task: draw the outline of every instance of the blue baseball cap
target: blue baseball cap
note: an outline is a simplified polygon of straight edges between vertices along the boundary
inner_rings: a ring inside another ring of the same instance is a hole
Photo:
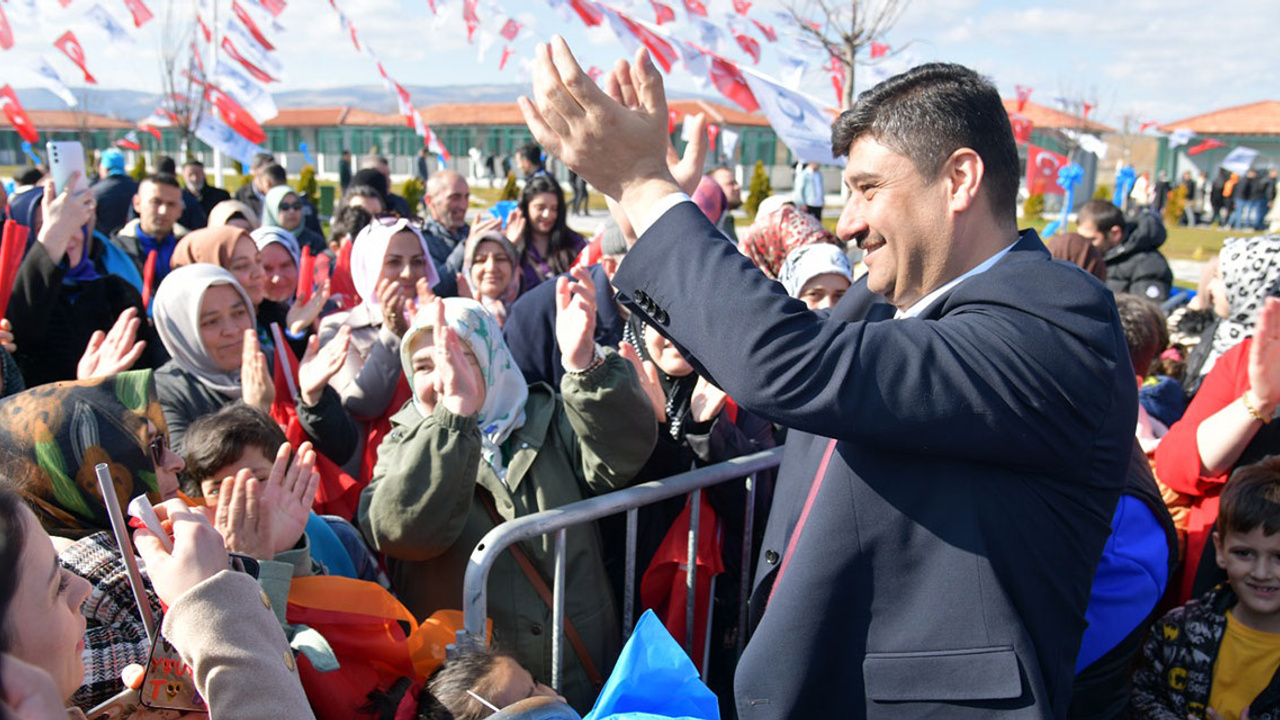
[[[100,162],[100,167],[110,175],[124,174],[126,170],[126,162],[125,155],[120,150],[113,148],[108,148],[102,152]]]

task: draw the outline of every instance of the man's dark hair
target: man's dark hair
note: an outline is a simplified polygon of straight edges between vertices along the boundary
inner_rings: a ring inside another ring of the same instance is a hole
[[[1249,533],[1260,525],[1268,536],[1280,532],[1280,456],[1270,456],[1255,463],[1238,468],[1230,477],[1221,494],[1218,521],[1219,532]]]
[[[728,173],[733,174],[733,170],[725,164],[720,164],[713,167],[707,171],[706,175],[713,175],[718,172],[723,171],[730,172]]]
[[[205,166],[199,159],[193,157],[186,160],[183,165],[184,168],[190,166],[198,166],[202,168]]]
[[[153,183],[151,184],[171,186],[175,188],[181,190],[182,186],[177,177],[172,173],[160,172],[156,172],[145,177],[140,184]]]
[[[522,157],[535,166],[539,166],[543,164],[542,153],[541,147],[535,143],[529,143],[520,147],[517,151],[517,156]]]
[[[161,155],[156,158],[156,171],[161,173],[176,174],[177,168],[175,161],[172,157],[165,155]]]
[[[273,164],[276,162],[273,154],[264,152],[259,152],[254,155],[251,161],[250,169],[254,171],[266,165]]]
[[[343,237],[355,238],[363,228],[371,222],[373,217],[364,207],[344,205],[335,213],[330,224],[330,242],[340,241]],[[370,188],[364,187],[372,195],[377,194]]]
[[[273,187],[276,186],[286,184],[287,180],[287,174],[285,170],[281,165],[273,163],[262,168],[261,172],[268,177],[271,182]]]
[[[386,197],[389,191],[387,177],[375,168],[364,168],[355,173],[351,181],[351,187],[360,186],[367,186],[372,188],[378,192],[381,199],[386,203]]]
[[[238,460],[247,448],[257,448],[267,459],[273,459],[286,438],[279,426],[270,416],[255,408],[239,403],[233,403],[212,414],[201,417],[191,424],[184,441],[186,466],[180,478],[183,491],[193,497],[203,496],[201,482],[211,477],[215,471]]]
[[[1087,219],[1092,221],[1098,231],[1105,233],[1117,226],[1123,228],[1125,220],[1123,213],[1117,206],[1106,200],[1098,199],[1087,202],[1079,209],[1078,214],[1077,224],[1083,223]]]
[[[14,175],[15,183],[19,185],[34,185],[38,183],[43,179],[45,172],[43,168],[35,166],[26,166]]]
[[[1021,175],[1017,150],[1008,116],[997,90],[991,82],[970,69],[957,64],[931,63],[922,65],[884,81],[859,96],[854,106],[840,115],[832,128],[832,151],[835,156],[846,156],[855,140],[868,135],[877,142],[909,158],[919,174],[930,180],[935,179],[952,153],[961,148],[970,148],[981,157],[984,167],[983,185],[994,213],[1011,219],[1015,217],[1018,188]]]
[[[1122,293],[1114,296],[1120,320],[1126,339],[1134,374],[1144,377],[1149,374],[1153,361],[1168,346],[1169,338],[1164,315],[1156,304],[1142,297]]]

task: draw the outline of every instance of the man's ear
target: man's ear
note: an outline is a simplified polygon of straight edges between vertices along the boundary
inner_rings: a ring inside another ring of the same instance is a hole
[[[978,197],[985,174],[985,167],[981,158],[976,151],[969,148],[959,148],[947,159],[942,170],[950,208],[954,212],[961,212],[970,208]]]
[[[1123,225],[1117,225],[1112,227],[1107,231],[1109,243],[1112,247],[1120,245],[1124,239],[1124,229]]]
[[[132,206],[135,212],[139,215],[141,215],[141,203],[139,194],[135,193],[132,199]]]

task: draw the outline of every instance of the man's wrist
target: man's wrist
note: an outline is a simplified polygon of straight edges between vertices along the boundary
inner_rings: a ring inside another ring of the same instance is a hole
[[[682,190],[672,177],[668,176],[636,181],[623,186],[618,200],[631,223],[638,238],[658,219],[652,215],[654,210],[664,198],[674,194],[681,194]]]

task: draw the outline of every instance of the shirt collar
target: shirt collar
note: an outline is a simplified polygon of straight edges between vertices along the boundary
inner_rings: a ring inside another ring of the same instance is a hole
[[[894,319],[900,319],[917,317],[942,295],[949,291],[968,278],[981,274],[992,267],[1011,250],[1021,238],[1019,238],[978,265],[963,274],[931,292],[906,309],[899,309],[895,314]]]

